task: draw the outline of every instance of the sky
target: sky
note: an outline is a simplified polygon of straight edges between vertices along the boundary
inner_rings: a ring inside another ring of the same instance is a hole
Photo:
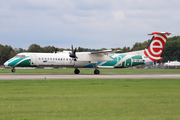
[[[180,0],[111,0],[0,0],[0,44],[5,45],[9,45],[13,48],[22,48],[27,49],[32,44],[37,44],[42,47],[49,46],[54,46],[60,48],[70,48],[72,44],[75,47],[91,48],[95,49],[106,48],[131,47],[137,42],[143,42],[151,38],[148,34],[156,31],[171,32],[180,35]]]

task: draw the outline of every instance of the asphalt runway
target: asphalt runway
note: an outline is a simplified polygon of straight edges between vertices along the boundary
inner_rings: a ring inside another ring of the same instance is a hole
[[[103,74],[103,73],[98,75],[90,74],[77,74],[79,75],[73,74],[59,74],[61,73],[55,74],[19,74],[13,73],[15,74],[0,74],[0,80],[29,80],[42,79],[46,80],[47,79],[161,79],[159,78],[168,79],[180,79],[180,74],[178,73],[111,73]]]

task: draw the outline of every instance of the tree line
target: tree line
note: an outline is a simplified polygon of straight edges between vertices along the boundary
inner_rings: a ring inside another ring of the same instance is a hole
[[[31,52],[48,53],[52,53],[56,50],[59,51],[68,50],[66,51],[71,51],[71,49],[57,48],[56,48],[53,46],[48,46],[42,47],[39,45],[35,44],[31,44],[28,48],[27,50],[22,48],[14,48],[14,50],[11,46],[5,45],[1,45],[0,43],[0,65],[3,65],[5,61],[6,61],[19,53],[24,52]],[[167,62],[168,60],[172,61],[176,60],[180,61],[180,36],[176,36],[168,38],[162,54],[163,59],[159,62]],[[121,50],[117,52],[120,53],[135,51],[140,50],[141,50],[145,49],[150,41],[151,40],[149,40],[142,42],[143,43],[137,42],[135,43],[132,48],[128,47],[118,48],[110,48],[113,50]],[[105,48],[98,49],[94,49],[78,47],[77,50],[77,52],[84,52],[97,51],[108,50]]]

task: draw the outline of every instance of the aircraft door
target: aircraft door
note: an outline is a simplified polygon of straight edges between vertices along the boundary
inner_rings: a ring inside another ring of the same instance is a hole
[[[126,60],[126,66],[132,66],[132,58],[130,58]]]
[[[33,65],[31,66],[36,65],[36,55],[35,54],[31,54],[31,58],[30,65]]]

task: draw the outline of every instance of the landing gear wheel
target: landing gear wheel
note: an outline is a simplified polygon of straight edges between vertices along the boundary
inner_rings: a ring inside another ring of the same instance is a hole
[[[100,71],[97,69],[95,69],[94,72],[94,74],[100,74]]]
[[[14,73],[15,71],[15,69],[13,69],[10,71]]]
[[[80,72],[80,70],[79,69],[75,69],[74,72],[75,74],[79,74]]]

